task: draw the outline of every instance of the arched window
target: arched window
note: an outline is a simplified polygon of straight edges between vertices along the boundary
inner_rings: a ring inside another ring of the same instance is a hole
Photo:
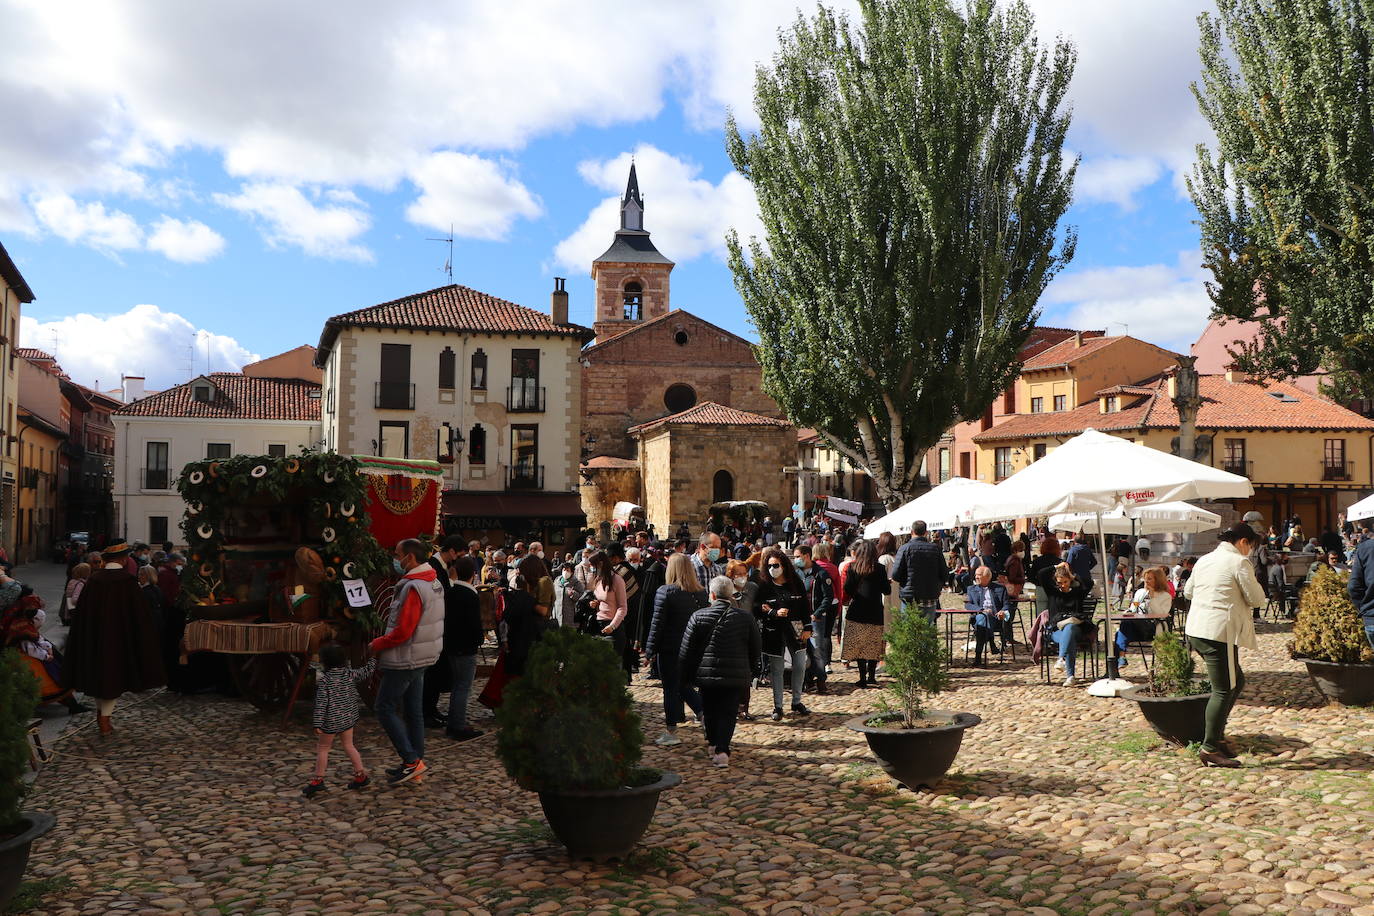
[[[452,390],[456,385],[456,357],[454,351],[446,346],[439,356],[438,377],[438,385],[439,389]]]
[[[470,388],[476,390],[487,390],[487,355],[480,347],[473,355],[471,361],[471,377]]]
[[[663,399],[665,408],[672,414],[680,413],[687,410],[696,405],[697,397],[693,388],[686,384],[678,383],[672,385],[665,391]]]
[[[642,296],[643,292],[641,284],[631,280],[625,284],[623,292],[623,319],[637,321],[642,319]]]
[[[468,442],[468,448],[469,464],[474,465],[484,465],[486,457],[486,437],[484,427],[480,424],[475,424],[470,431]]]
[[[719,502],[730,501],[734,499],[734,484],[733,475],[728,471],[723,469],[716,472],[713,478],[713,502]]]

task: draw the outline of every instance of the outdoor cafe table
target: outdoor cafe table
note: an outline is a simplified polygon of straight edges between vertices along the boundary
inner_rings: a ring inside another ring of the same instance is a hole
[[[1167,622],[1171,617],[1171,613],[1141,613],[1119,612],[1111,616],[1112,622],[1119,626],[1122,621],[1159,621]],[[1100,642],[1103,647],[1104,661],[1109,658],[1115,644],[1115,634],[1108,632]],[[1095,618],[1099,627],[1106,622],[1106,617]],[[1142,658],[1144,653],[1142,648]]]

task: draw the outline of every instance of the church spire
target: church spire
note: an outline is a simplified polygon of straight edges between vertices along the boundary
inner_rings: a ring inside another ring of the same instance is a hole
[[[643,203],[639,188],[635,166],[632,160],[625,194],[621,202],[621,229],[643,231]]]

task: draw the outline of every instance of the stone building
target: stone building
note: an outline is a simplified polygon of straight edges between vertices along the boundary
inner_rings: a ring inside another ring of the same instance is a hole
[[[795,460],[795,430],[787,449],[776,454],[753,439],[759,429],[791,428],[777,404],[763,391],[762,376],[752,343],[691,313],[671,306],[669,277],[675,264],[656,249],[644,224],[644,204],[633,164],[621,206],[621,224],[607,250],[591,264],[595,290],[595,341],[582,351],[582,505],[591,525],[608,518],[617,500],[643,504],[656,527],[687,521],[696,528],[703,516],[696,508],[711,504],[713,470],[702,477],[697,463],[679,466],[692,451],[660,442],[671,428],[674,440],[686,440],[712,429],[711,417],[741,415],[756,418],[746,423],[724,422],[711,431],[715,454],[743,456],[761,447],[767,454],[768,493],[781,492],[782,468]],[[792,504],[783,496],[765,496],[737,480],[735,498],[764,499],[780,513]],[[660,462],[651,475],[646,469],[644,450],[653,442]],[[714,409],[690,414],[696,419],[660,425],[656,422],[682,416],[700,406]],[[678,508],[691,506],[690,515]]]

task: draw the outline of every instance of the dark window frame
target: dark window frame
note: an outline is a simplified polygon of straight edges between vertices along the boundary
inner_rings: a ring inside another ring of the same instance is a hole
[[[438,366],[438,388],[442,390],[456,390],[456,355],[452,348],[446,346],[439,355]]]
[[[377,442],[379,455],[385,451],[384,444],[385,440],[384,429],[389,428],[400,428],[403,432],[403,458],[410,458],[410,427],[409,421],[379,420]]]

